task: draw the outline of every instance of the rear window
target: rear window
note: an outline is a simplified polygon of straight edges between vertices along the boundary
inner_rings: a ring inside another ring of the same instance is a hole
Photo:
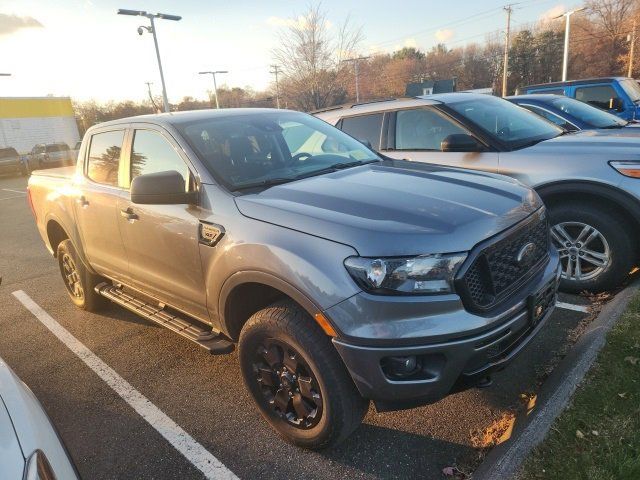
[[[121,130],[99,133],[92,135],[87,164],[87,176],[95,182],[107,185],[117,186],[120,156],[125,132]]]
[[[618,97],[617,93],[613,87],[609,85],[601,85],[599,86],[593,86],[576,88],[575,98],[580,101],[584,102],[605,110],[611,109],[612,107],[611,101],[617,99]]]
[[[62,144],[51,144],[46,146],[46,152],[49,153],[64,151],[68,151],[69,150],[69,146],[61,143]]]
[[[14,148],[3,148],[1,149],[0,150],[0,159],[19,157],[18,153],[17,152]]]

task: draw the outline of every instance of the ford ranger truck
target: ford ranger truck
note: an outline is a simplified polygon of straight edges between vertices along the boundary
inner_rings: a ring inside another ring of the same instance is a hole
[[[558,252],[550,244],[547,213],[536,192],[515,180],[493,174],[384,158],[341,131],[309,115],[286,110],[234,109],[164,114],[123,119],[91,127],[83,139],[77,167],[33,172],[27,194],[42,238],[57,261],[70,300],[83,310],[98,311],[109,300],[173,331],[214,354],[227,354],[237,346],[243,380],[265,420],[285,439],[301,447],[318,449],[330,446],[348,437],[358,427],[372,400],[380,412],[435,402],[452,392],[487,382],[490,372],[504,368],[543,328],[554,307],[560,273]]]

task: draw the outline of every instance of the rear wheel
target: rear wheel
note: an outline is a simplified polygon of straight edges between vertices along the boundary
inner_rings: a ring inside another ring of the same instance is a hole
[[[588,203],[584,204],[570,203],[552,207],[550,211],[552,241],[559,251],[563,270],[561,285],[561,289],[572,292],[609,290],[619,286],[627,276],[633,265],[635,259],[633,245],[629,232],[631,227],[617,212]]]
[[[298,446],[313,449],[320,449],[332,446],[347,438],[360,424],[368,408],[368,401],[361,397],[330,340],[307,314],[292,302],[280,302],[255,313],[245,325],[241,333],[239,343],[239,355],[243,379],[262,415],[275,430],[288,441]]]
[[[92,312],[99,311],[108,304],[108,300],[96,293],[94,289],[96,285],[104,281],[102,277],[92,274],[81,261],[71,240],[67,239],[58,244],[57,255],[60,271],[67,291],[73,303],[78,307],[84,310]]]

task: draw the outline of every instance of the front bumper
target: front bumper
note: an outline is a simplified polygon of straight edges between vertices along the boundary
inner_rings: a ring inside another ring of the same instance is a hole
[[[504,309],[493,317],[481,317],[468,312],[460,305],[451,312],[446,302],[456,302],[452,299],[442,299],[431,306],[421,303],[422,315],[416,316],[416,299],[409,297],[400,297],[406,301],[393,302],[393,318],[388,320],[386,325],[380,322],[380,301],[385,298],[359,294],[326,311],[338,327],[347,314],[358,313],[359,327],[333,341],[361,395],[374,401],[379,411],[396,410],[434,402],[453,392],[472,386],[492,372],[503,368],[519,354],[543,327],[554,309],[560,269],[557,252],[553,251],[547,266],[532,279]],[[389,358],[416,356],[420,366],[418,374],[400,380],[383,367]],[[545,298],[544,309],[536,320],[532,321],[531,300],[536,294]],[[355,337],[358,331],[370,338]]]

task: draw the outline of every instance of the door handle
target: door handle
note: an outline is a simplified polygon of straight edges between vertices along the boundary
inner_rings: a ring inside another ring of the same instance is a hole
[[[82,207],[86,207],[90,204],[84,195],[82,196],[81,196],[76,200],[79,206],[80,205]]]
[[[126,220],[131,221],[137,220],[139,219],[138,215],[134,213],[132,209],[130,207],[128,208],[120,211],[122,218],[123,216]]]

